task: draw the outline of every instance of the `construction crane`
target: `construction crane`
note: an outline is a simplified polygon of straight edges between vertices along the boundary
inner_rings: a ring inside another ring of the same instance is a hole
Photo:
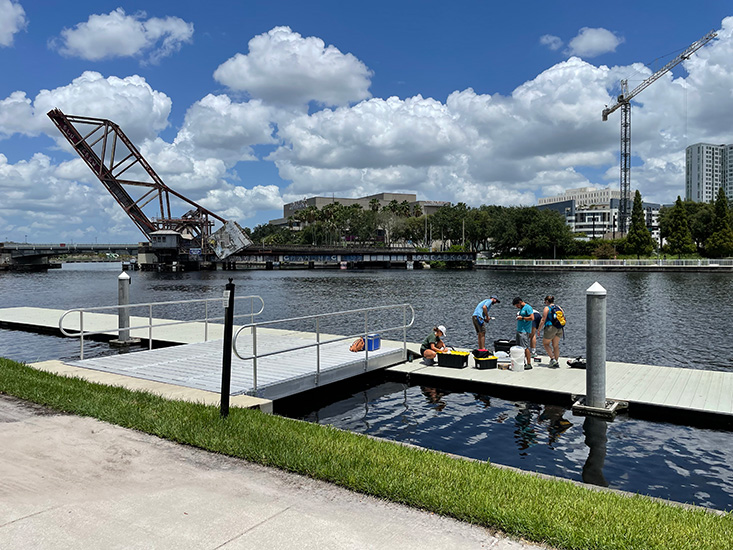
[[[173,232],[181,238],[180,255],[200,257],[205,262],[216,256],[221,261],[252,243],[236,223],[228,221],[167,186],[120,128],[111,120],[64,114],[60,109],[54,109],[46,113],[68,141],[126,213],[149,241],[154,242],[154,232]],[[178,218],[171,215],[171,197],[185,204],[188,211]],[[150,202],[157,205],[157,216],[148,217],[143,210]],[[215,219],[224,225],[212,234]]]
[[[630,173],[631,151],[631,100],[654,82],[681,62],[688,59],[691,55],[717,36],[717,32],[712,31],[691,45],[675,58],[640,84],[629,93],[628,88],[628,83],[626,79],[620,82],[621,92],[613,106],[604,108],[602,112],[602,121],[608,121],[608,115],[621,107],[620,186],[619,230],[622,234],[626,233],[628,219],[630,215]]]

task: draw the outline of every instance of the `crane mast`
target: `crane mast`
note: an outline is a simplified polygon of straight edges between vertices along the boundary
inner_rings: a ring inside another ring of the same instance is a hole
[[[621,108],[620,149],[620,188],[619,229],[622,234],[626,233],[630,211],[630,180],[631,158],[631,100],[637,95],[681,62],[688,59],[691,55],[717,36],[716,31],[711,31],[699,40],[693,43],[680,54],[659,70],[645,80],[630,92],[628,90],[628,80],[621,80],[621,92],[613,106],[604,108],[602,112],[602,121],[608,121],[608,115]]]

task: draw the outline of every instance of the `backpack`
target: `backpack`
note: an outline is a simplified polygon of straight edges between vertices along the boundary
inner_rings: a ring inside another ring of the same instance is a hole
[[[352,352],[359,352],[364,350],[365,345],[364,338],[359,337],[361,338],[359,338],[353,342],[349,349]]]
[[[558,329],[562,329],[566,324],[566,320],[563,309],[554,304],[550,306],[549,312],[551,324]]]

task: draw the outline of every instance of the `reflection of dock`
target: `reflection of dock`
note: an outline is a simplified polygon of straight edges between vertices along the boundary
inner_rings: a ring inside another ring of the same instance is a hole
[[[629,413],[651,414],[662,419],[691,422],[696,420],[709,421],[728,427],[733,427],[733,372],[714,371],[624,363],[608,361],[606,365],[606,394],[609,399],[629,402]],[[575,397],[586,394],[586,370],[567,368],[567,359],[560,359],[560,369],[549,369],[546,362],[542,365],[535,363],[533,370],[521,372],[500,369],[480,370],[470,367],[459,369],[424,365],[420,360],[389,368],[386,372],[399,376],[408,376],[410,381],[416,383],[428,382],[439,387],[459,388],[463,391],[475,391],[482,386],[488,393],[495,392],[502,393],[515,399],[546,399],[571,404]]]

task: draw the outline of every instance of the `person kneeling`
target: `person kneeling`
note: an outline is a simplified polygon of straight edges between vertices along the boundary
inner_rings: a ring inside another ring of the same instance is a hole
[[[446,347],[442,339],[445,335],[445,328],[442,324],[433,328],[433,332],[426,337],[421,345],[420,351],[422,358],[423,356],[427,365],[432,365],[437,354],[438,353],[444,351]]]

